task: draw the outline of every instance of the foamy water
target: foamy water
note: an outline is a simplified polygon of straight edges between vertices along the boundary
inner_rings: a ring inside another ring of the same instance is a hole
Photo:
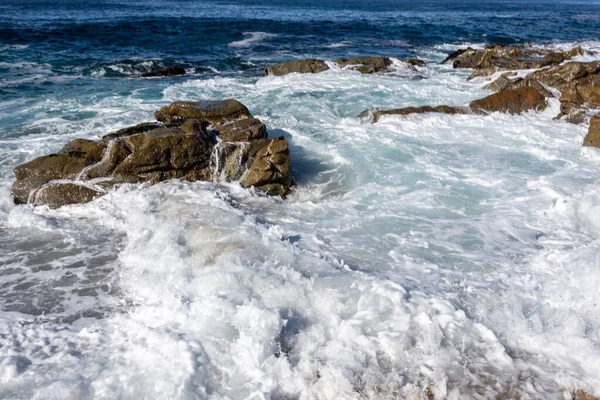
[[[484,398],[567,399],[575,388],[600,393],[600,258],[598,248],[600,233],[600,152],[580,147],[587,127],[554,120],[560,105],[553,99],[547,111],[516,116],[497,114],[486,116],[432,114],[384,117],[375,126],[355,117],[369,106],[463,105],[487,94],[480,82],[466,82],[469,72],[435,64],[453,46],[422,48],[419,54],[431,62],[427,68],[410,69],[398,62],[392,75],[366,75],[338,69],[319,74],[276,77],[225,77],[156,81],[150,90],[125,80],[122,92],[98,98],[92,90],[72,99],[51,98],[43,102],[14,101],[1,104],[2,118],[15,118],[14,128],[0,138],[0,233],[3,312],[0,316],[0,397],[13,399],[122,398],[233,399],[319,399],[390,398],[480,399]],[[128,184],[88,204],[49,209],[12,205],[9,193],[14,165],[59,149],[72,137],[96,138],[118,128],[152,119],[152,111],[174,100],[220,99],[233,97],[241,101],[267,125],[271,136],[284,135],[290,143],[296,188],[288,199],[269,198],[233,184],[170,181],[153,186]],[[245,47],[270,37],[254,32],[233,47]]]

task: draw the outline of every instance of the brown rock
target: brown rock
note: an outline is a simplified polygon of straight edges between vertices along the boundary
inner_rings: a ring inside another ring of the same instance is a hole
[[[376,123],[384,115],[405,115],[414,114],[433,113],[456,114],[468,114],[472,112],[468,108],[454,107],[441,105],[433,107],[429,106],[413,107],[408,107],[397,109],[384,110],[376,109],[375,110],[369,109],[362,112],[359,116],[359,118],[371,118],[372,123]]]
[[[510,85],[512,82],[512,80],[508,78],[517,74],[513,72],[508,72],[503,74],[498,78],[484,87],[485,89],[490,90],[496,92],[501,90],[505,88]]]
[[[73,183],[49,183],[39,188],[34,194],[33,205],[47,205],[51,208],[57,208],[65,205],[72,204],[86,203],[93,200],[98,197],[102,196],[104,193],[86,186]]]
[[[169,123],[179,123],[189,119],[195,119],[207,121],[212,124],[216,124],[241,118],[249,118],[252,116],[247,108],[236,100],[229,99],[220,101],[201,101],[197,102],[177,101],[170,104],[155,112],[155,116],[158,121]]]
[[[288,191],[292,181],[291,170],[291,159],[287,142],[283,137],[278,137],[270,140],[266,140],[264,146],[259,149],[250,167],[240,182],[245,187],[254,187],[267,193],[266,194],[284,196]]]
[[[584,139],[583,146],[590,146],[600,148],[600,116],[593,116],[590,121],[590,124],[588,132]]]
[[[173,65],[175,66],[170,66],[145,73],[141,74],[140,77],[149,77],[168,76],[183,75],[187,73],[184,68],[178,65]]]
[[[600,400],[600,397],[594,396],[582,390],[577,390],[573,395],[573,400]]]
[[[425,61],[419,59],[413,58],[408,58],[410,59],[405,59],[404,62],[405,63],[412,66],[419,67],[425,67],[426,65]]]
[[[325,71],[329,69],[327,65],[324,61],[315,59],[307,59],[305,60],[299,60],[279,63],[265,69],[265,76],[271,75],[280,76],[285,75],[291,73],[317,73]]]
[[[123,137],[146,132],[162,127],[163,125],[162,123],[152,122],[143,123],[130,127],[128,127],[106,135],[102,137],[102,140],[107,141]]]
[[[547,105],[544,95],[534,88],[529,86],[516,89],[504,89],[497,93],[491,95],[482,99],[477,100],[470,102],[470,107],[475,110],[490,112],[507,112],[513,114],[519,114],[531,110],[539,111],[545,109]]]
[[[64,146],[58,154],[53,154],[46,156],[39,157],[14,169],[14,173],[17,179],[12,188],[11,193],[16,204],[24,204],[28,202],[32,190],[54,179],[71,179],[75,178],[87,167],[99,161],[102,157],[104,150],[103,144],[83,139],[75,139]]]
[[[393,64],[390,58],[384,57],[356,57],[352,58],[345,58],[336,60],[335,62],[342,67],[347,67],[355,70],[360,72],[364,74],[369,74],[379,72],[386,72],[389,66]]]
[[[220,139],[225,142],[249,142],[258,139],[263,139],[267,137],[267,133],[265,125],[255,118],[250,118],[246,119],[243,119],[214,126],[213,129],[217,132]]]
[[[47,204],[52,207],[89,201],[120,183],[148,182],[152,184],[169,179],[232,181],[240,179],[245,187],[253,186],[269,194],[286,195],[291,184],[291,163],[287,143],[283,137],[269,140],[265,125],[251,115],[245,106],[233,99],[219,102],[175,102],[157,112],[157,117],[163,120],[166,124],[152,123],[141,124],[106,135],[98,142],[80,139],[74,140],[65,146],[59,153],[38,158],[15,168],[16,181],[13,185],[12,193],[16,203]],[[99,191],[87,186],[82,182],[96,178],[107,178],[97,183]]]

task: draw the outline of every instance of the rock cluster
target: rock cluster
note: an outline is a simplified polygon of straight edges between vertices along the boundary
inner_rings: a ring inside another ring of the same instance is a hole
[[[17,179],[12,187],[12,196],[16,204],[27,203],[57,207],[67,204],[88,202],[104,194],[116,184],[146,182],[152,184],[169,179],[231,181],[239,181],[243,187],[253,187],[270,195],[286,196],[292,183],[290,155],[287,142],[283,137],[268,138],[265,125],[251,115],[247,108],[238,101],[229,99],[221,101],[175,102],[158,110],[155,115],[158,122],[144,123],[103,136],[99,141],[76,139],[65,145],[58,153],[40,157],[15,168],[14,172]]]
[[[294,73],[319,73],[330,69],[329,65],[324,60],[310,59],[283,62],[276,64],[265,69],[265,76],[272,75],[279,76]],[[342,68],[352,69],[364,74],[368,74],[388,72],[390,66],[394,64],[391,59],[387,57],[353,57],[351,58],[344,58],[336,60],[332,62]],[[426,62],[413,58],[404,60],[404,63],[412,67],[424,67]]]
[[[582,48],[576,47],[567,51],[558,51],[536,48],[529,46],[510,46],[492,45],[480,50],[469,48],[459,50],[449,55],[442,63],[452,63],[454,68],[469,68],[474,70],[468,79],[502,73],[484,88],[497,92],[484,98],[472,101],[468,108],[444,106],[408,107],[388,110],[368,109],[358,116],[370,118],[373,123],[377,122],[382,115],[397,114],[404,115],[414,113],[434,112],[453,114],[499,112],[518,114],[528,111],[541,111],[547,107],[547,98],[558,96],[561,106],[557,119],[564,118],[569,122],[578,123],[584,122],[590,117],[600,113],[600,61],[590,62],[568,61],[576,56],[585,54]],[[592,118],[589,133],[584,145],[600,147],[600,141],[596,118]],[[537,69],[519,78],[514,70]]]

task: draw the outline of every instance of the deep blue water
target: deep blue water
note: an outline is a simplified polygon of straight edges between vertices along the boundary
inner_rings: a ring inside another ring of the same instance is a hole
[[[597,38],[600,31],[600,1],[420,1],[358,0],[325,2],[319,1],[199,1],[181,0],[163,1],[151,0],[131,2],[114,0],[93,1],[36,1],[4,0],[0,6],[0,48],[13,45],[28,45],[26,52],[0,51],[0,62],[31,61],[50,64],[52,71],[65,74],[77,72],[88,76],[97,68],[117,62],[131,62],[138,59],[159,58],[166,64],[177,62],[206,73],[208,65],[224,72],[257,72],[270,62],[295,57],[331,57],[368,54],[401,57],[409,55],[417,48],[445,43],[480,42],[495,43],[573,41]],[[227,46],[232,42],[242,40],[245,32],[263,32],[276,35],[250,48]],[[0,70],[0,79],[6,79],[7,70]],[[344,46],[334,47],[343,42]]]

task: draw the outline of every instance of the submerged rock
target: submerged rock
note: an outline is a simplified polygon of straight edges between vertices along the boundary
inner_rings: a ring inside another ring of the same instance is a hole
[[[573,400],[600,400],[600,397],[595,396],[588,393],[582,390],[577,390],[573,395]]]
[[[426,67],[426,65],[425,61],[419,59],[413,58],[408,58],[410,59],[405,59],[403,62],[409,65],[416,67]]]
[[[178,65],[175,65],[147,72],[140,75],[140,77],[149,77],[170,76],[183,75],[187,73],[184,68]]]
[[[470,109],[462,107],[454,107],[442,105],[433,107],[429,106],[413,107],[408,107],[396,109],[383,110],[379,109],[368,109],[359,114],[359,118],[370,118],[372,123],[378,122],[381,117],[385,115],[405,115],[414,114],[433,113],[456,114],[468,114],[472,112]]]
[[[384,72],[388,71],[388,67],[392,65],[393,63],[391,59],[386,57],[354,57],[352,58],[345,58],[336,60],[335,63],[342,67],[346,67],[360,72],[364,74],[370,74],[378,72]]]
[[[324,61],[315,59],[307,59],[305,60],[301,60],[285,62],[282,62],[272,66],[265,69],[265,76],[271,75],[280,76],[285,75],[291,73],[317,73],[325,71],[329,69],[327,65]]]
[[[106,135],[99,141],[76,139],[67,144],[59,153],[40,157],[17,167],[14,172],[17,179],[13,185],[12,192],[15,203],[45,204],[53,207],[90,201],[99,196],[115,185],[123,183],[148,182],[152,184],[169,179],[230,181],[237,180],[245,187],[254,187],[268,194],[286,196],[292,183],[290,155],[286,140],[282,137],[268,140],[266,126],[251,115],[244,105],[234,100],[223,101],[175,102],[156,112],[157,119],[165,123],[144,123]]]
[[[519,114],[531,110],[539,111],[545,109],[547,105],[544,94],[540,93],[536,88],[530,86],[527,86],[516,89],[507,88],[482,99],[472,101],[469,105],[474,110],[490,112],[507,112],[513,114]]]
[[[600,116],[593,116],[590,120],[590,126],[589,124],[588,134],[585,136],[583,144],[585,146],[590,146],[600,148]]]

